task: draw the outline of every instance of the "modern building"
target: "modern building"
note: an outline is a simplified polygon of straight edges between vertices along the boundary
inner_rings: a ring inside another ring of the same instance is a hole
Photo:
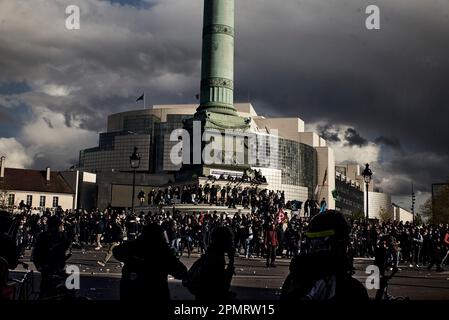
[[[99,185],[99,208],[110,201],[114,207],[114,198],[111,190],[120,186],[130,188],[131,180],[129,157],[136,145],[142,160],[137,172],[137,188],[160,187],[175,182],[175,174],[180,172],[182,164],[173,162],[170,156],[174,147],[181,141],[177,135],[171,136],[175,129],[183,129],[184,125],[183,120],[191,118],[197,110],[197,105],[187,104],[183,105],[157,105],[149,109],[124,112],[108,116],[107,132],[100,134],[98,147],[80,151],[79,169],[97,173]],[[267,118],[259,116],[250,103],[236,103],[235,107],[239,116],[250,120],[251,131],[257,142],[250,146],[255,158],[251,166],[252,170],[260,170],[267,179],[267,189],[284,190],[287,200],[297,200],[305,202],[309,198],[326,198],[329,208],[336,208],[332,193],[335,188],[335,167],[333,150],[327,146],[325,140],[312,132],[304,132],[304,121],[298,118]],[[229,169],[216,168],[209,171],[210,175],[229,174],[238,174]],[[131,204],[129,200],[124,198],[115,204],[121,206],[126,203]]]
[[[393,208],[392,204],[391,195],[380,192],[369,192],[368,197],[368,210],[370,219],[377,219],[381,220],[383,219],[387,219],[394,220],[393,212]],[[366,214],[367,207],[366,204],[366,200],[365,201],[365,216]],[[364,193],[364,199],[366,199],[366,191]]]
[[[357,181],[350,179],[339,171],[337,166],[335,185],[335,191],[336,210],[342,212],[346,217],[355,219],[364,217],[364,197],[363,186]]]
[[[337,202],[337,207],[343,212],[347,214],[351,213],[359,215],[359,209],[366,218],[367,205],[366,200],[366,187],[363,176],[361,174],[361,167],[357,164],[349,163],[351,164],[338,164],[336,167],[336,189],[337,193],[340,198]],[[368,210],[370,219],[389,219],[393,220],[398,219],[405,221],[410,217],[403,211],[398,212],[392,205],[391,195],[383,193],[376,187],[374,181],[371,181],[368,188]]]
[[[47,167],[44,171],[37,170],[6,168],[6,157],[1,157],[0,164],[0,185],[1,205],[6,208],[17,208],[21,202],[32,208],[43,209],[53,209],[59,207],[65,210],[69,210],[82,207],[90,209],[94,207],[96,202],[96,175],[85,172],[76,171],[56,172]]]
[[[449,183],[442,182],[444,183],[433,183],[431,187],[432,191],[432,218],[435,222],[439,222],[446,223],[448,222],[449,192]]]
[[[408,222],[412,223],[414,220],[413,213],[403,208],[398,205],[393,203],[392,205],[393,209],[393,219],[396,221]]]

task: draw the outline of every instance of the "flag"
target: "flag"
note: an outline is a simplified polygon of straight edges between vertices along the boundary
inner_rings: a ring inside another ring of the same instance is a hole
[[[324,186],[327,180],[327,170],[326,168],[323,180],[323,186]]]
[[[317,183],[314,193],[315,197],[318,196],[319,186]]]
[[[142,94],[136,101],[136,102],[144,100],[144,95],[146,94]]]

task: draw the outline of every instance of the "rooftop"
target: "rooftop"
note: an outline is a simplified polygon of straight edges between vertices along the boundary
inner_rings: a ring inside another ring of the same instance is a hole
[[[46,171],[23,169],[5,168],[4,178],[0,178],[0,188],[9,191],[29,191],[51,193],[62,193],[73,194],[75,193],[59,172],[50,172],[50,180],[46,181]]]

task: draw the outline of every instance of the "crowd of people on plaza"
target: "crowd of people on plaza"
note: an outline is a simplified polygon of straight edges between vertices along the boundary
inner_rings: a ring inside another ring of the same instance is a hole
[[[221,206],[226,206],[229,208],[236,208],[237,205],[247,208],[253,207],[260,207],[260,202],[268,198],[273,201],[273,204],[283,206],[285,203],[285,196],[283,191],[271,191],[259,188],[257,185],[249,187],[247,186],[243,187],[235,184],[221,186],[218,184],[211,184],[207,183],[204,185],[197,185],[177,187],[154,188],[147,194],[141,189],[137,195],[141,206],[147,205],[152,206],[179,204],[201,204]]]
[[[289,211],[291,204],[286,202],[282,191],[260,190],[255,187],[242,190],[235,195],[232,190],[224,203],[242,204],[247,201],[251,209],[244,213],[238,211],[231,215],[211,211],[182,212],[174,207],[160,206],[149,211],[128,212],[109,208],[105,210],[85,210],[65,211],[59,208],[54,212],[47,210],[38,214],[25,207],[22,212],[14,215],[14,227],[13,238],[18,259],[23,258],[26,249],[32,249],[32,259],[44,275],[53,273],[63,267],[73,249],[77,248],[84,251],[91,248],[99,251],[105,246],[104,258],[96,263],[104,267],[113,256],[123,265],[122,295],[129,295],[130,280],[126,278],[141,266],[130,252],[144,248],[145,254],[157,254],[165,259],[161,266],[176,278],[185,279],[189,273],[177,257],[188,256],[197,251],[205,262],[214,254],[207,254],[211,249],[218,257],[219,265],[209,262],[224,279],[223,286],[232,279],[234,256],[249,258],[263,258],[267,268],[275,268],[277,257],[294,258],[307,251],[307,241],[312,216],[324,215],[319,205],[307,206],[308,215],[300,215],[298,210]],[[349,231],[351,235],[347,252],[350,257],[368,257],[378,259],[376,248],[384,242],[392,268],[399,270],[400,263],[405,263],[411,267],[434,266],[440,271],[448,260],[449,234],[448,225],[415,225],[411,223],[356,220],[352,222]],[[213,192],[207,192],[198,197],[207,203],[221,202]],[[55,258],[48,250],[52,241],[56,241],[59,249]],[[49,266],[45,259],[60,259],[57,265]],[[208,293],[202,298],[206,299],[215,288],[208,288]],[[147,267],[152,270],[157,268],[150,263]],[[168,189],[160,194],[171,194]],[[158,282],[164,289],[166,284]],[[197,297],[201,297],[203,293],[198,292]],[[48,281],[43,284],[49,286]]]

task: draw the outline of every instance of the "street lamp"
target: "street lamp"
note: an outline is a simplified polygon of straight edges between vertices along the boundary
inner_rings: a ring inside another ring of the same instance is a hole
[[[369,204],[368,199],[369,189],[369,185],[371,181],[372,177],[373,174],[371,169],[369,168],[369,164],[364,165],[366,166],[362,174],[362,175],[364,178],[365,183],[366,187],[366,220],[368,223],[369,219],[369,209],[368,211]]]
[[[133,170],[133,180],[132,199],[132,208],[131,213],[134,213],[134,205],[135,189],[135,185],[136,169],[138,169],[140,165],[140,162],[141,158],[137,151],[139,149],[136,147],[134,147],[134,151],[132,155],[130,157],[130,165]]]

